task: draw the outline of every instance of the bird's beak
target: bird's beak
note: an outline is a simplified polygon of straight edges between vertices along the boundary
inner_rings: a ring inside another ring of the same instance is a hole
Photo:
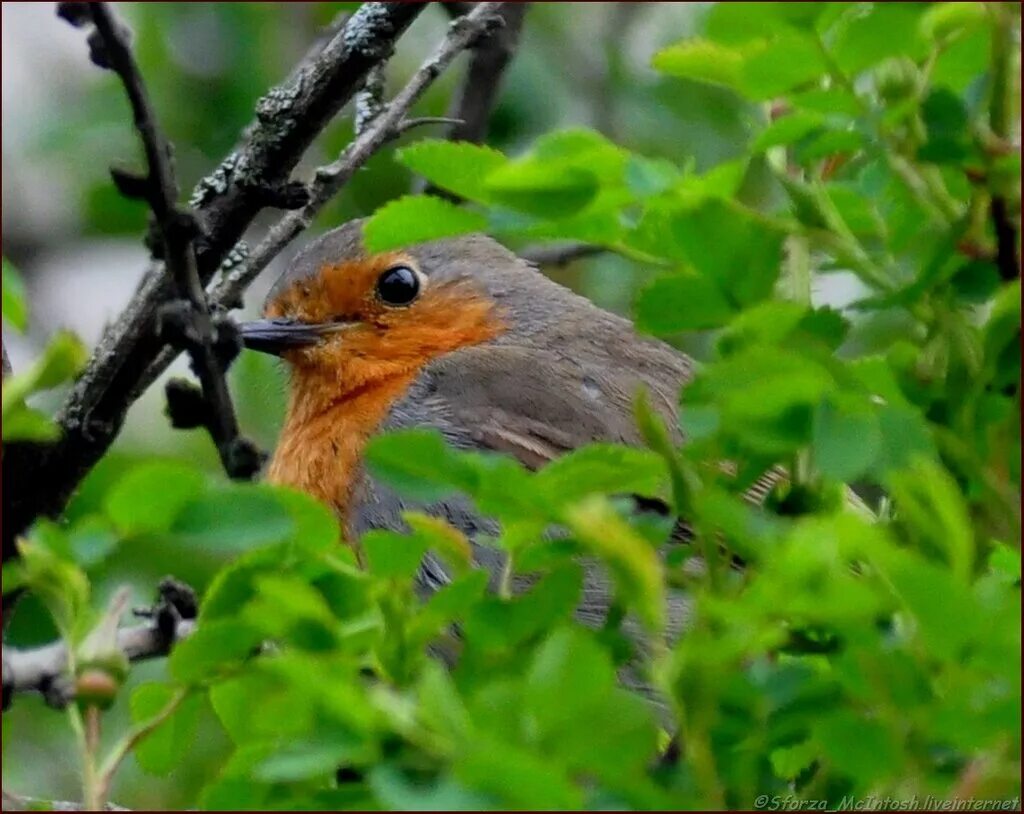
[[[279,319],[257,320],[240,324],[240,328],[243,345],[247,348],[272,355],[280,355],[289,350],[316,345],[326,335],[337,331],[343,326],[339,324],[310,324],[291,319]]]

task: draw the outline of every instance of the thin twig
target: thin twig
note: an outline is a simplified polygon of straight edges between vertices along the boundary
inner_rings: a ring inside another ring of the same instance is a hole
[[[1000,4],[990,4],[989,11],[993,18],[992,31],[992,75],[989,125],[992,133],[1000,143],[1010,144],[1012,125],[1015,119],[1014,105],[1020,94],[1019,86],[1015,86],[1020,75],[1018,66],[1013,65],[1014,55],[1020,50],[1014,47],[1018,34],[1015,16]],[[1021,266],[1018,242],[1018,228],[1014,225],[1009,204],[1005,194],[993,194],[990,205],[990,216],[996,240],[996,264],[1002,279],[1011,280],[1020,276]]]
[[[137,183],[137,195],[145,198],[153,212],[162,247],[165,266],[173,279],[179,296],[190,305],[183,315],[188,321],[182,333],[206,403],[205,423],[214,441],[226,472],[231,478],[250,479],[260,469],[260,457],[251,443],[240,437],[237,420],[225,377],[225,371],[231,357],[217,350],[217,331],[208,309],[203,285],[198,274],[194,244],[198,228],[192,211],[177,208],[179,190],[172,162],[170,145],[158,125],[142,76],[130,47],[128,30],[113,14],[106,2],[90,4],[93,20],[110,66],[123,82],[146,157],[147,174],[144,179],[120,173],[122,192],[130,193],[124,179]]]
[[[14,693],[35,691],[46,694],[51,686],[60,680],[65,674],[68,662],[68,652],[64,641],[29,649],[21,649],[4,646],[2,654],[2,672],[3,690],[5,698]],[[167,655],[175,643],[191,635],[195,627],[194,620],[186,619],[178,622],[172,636],[167,636],[153,624],[140,625],[119,629],[117,636],[118,646],[132,662],[152,659]]]
[[[124,760],[138,744],[169,718],[178,708],[188,695],[188,688],[179,688],[172,695],[165,706],[152,718],[132,728],[116,745],[99,770],[97,780],[97,784],[100,800],[105,801],[115,774]]]
[[[533,246],[528,246],[518,252],[520,257],[538,266],[548,266],[559,267],[564,266],[576,260],[589,257],[609,251],[608,247],[576,242],[565,243],[545,244]]]
[[[217,284],[210,293],[210,303],[234,304],[252,281],[293,239],[310,225],[319,211],[353,176],[380,147],[403,130],[407,112],[422,94],[461,51],[468,47],[495,23],[495,14],[504,4],[496,2],[480,3],[466,16],[458,18],[451,23],[446,38],[413,75],[405,86],[378,115],[367,128],[350,143],[336,161],[317,170],[309,188],[310,200],[304,207],[286,215],[275,224],[256,248],[252,250],[246,260],[236,267]]]
[[[482,143],[487,136],[491,115],[496,104],[501,83],[505,72],[515,53],[529,2],[505,3],[499,13],[503,25],[473,47],[469,64],[459,90],[453,99],[447,115],[455,119],[460,119],[461,123],[452,127],[448,135],[448,139]]]
[[[206,284],[259,212],[270,205],[295,205],[299,197],[287,180],[308,147],[359,88],[369,69],[390,57],[394,44],[425,6],[418,3],[372,3],[364,3],[322,47],[311,49],[285,82],[269,91],[257,105],[256,118],[244,134],[243,143],[198,185],[191,202],[204,229],[195,249],[200,282]],[[102,336],[84,372],[70,392],[57,417],[62,436],[56,444],[6,443],[3,456],[3,559],[16,554],[15,540],[37,516],[59,514],[75,487],[109,447],[121,428],[128,409],[151,381],[147,373],[167,345],[156,329],[158,310],[173,294],[173,280],[160,265],[144,278],[128,306]]]
[[[505,3],[499,12],[501,26],[488,36],[481,38],[472,48],[472,55],[459,88],[452,100],[447,115],[458,122],[450,128],[447,136],[448,140],[481,143],[485,140],[504,74],[515,53],[529,3]],[[413,189],[453,200],[459,200],[458,196],[418,179]],[[458,15],[471,13],[473,6],[461,3],[462,9],[452,9],[452,4],[444,3],[446,10],[458,20]]]

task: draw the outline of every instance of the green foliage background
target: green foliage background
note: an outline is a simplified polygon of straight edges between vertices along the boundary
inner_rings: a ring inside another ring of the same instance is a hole
[[[413,431],[376,440],[368,460],[377,473],[414,497],[461,491],[504,524],[500,540],[517,571],[541,576],[523,597],[486,593],[484,575],[467,567],[468,542],[438,520],[411,514],[409,535],[373,531],[361,540],[368,567],[359,568],[326,510],[303,496],[261,486],[226,485],[210,466],[209,442],[197,433],[178,446],[185,460],[155,460],[123,447],[98,466],[59,524],[40,524],[3,589],[25,581],[38,593],[19,610],[11,636],[23,643],[61,634],[81,643],[115,584],[150,586],[167,571],[205,591],[198,632],[166,662],[138,667],[104,720],[110,742],[172,701],[181,703],[119,776],[112,799],[133,807],[637,808],[750,807],[760,794],[838,801],[845,795],[1012,797],[1020,794],[1020,286],[999,266],[989,204],[1005,200],[1019,236],[1019,114],[1013,82],[1019,67],[1019,8],[968,4],[728,4],[685,14],[659,9],[660,31],[639,62],[619,38],[635,11],[536,4],[486,147],[411,138],[375,158],[318,225],[374,212],[367,240],[377,248],[484,228],[514,246],[569,238],[611,250],[559,273],[560,279],[700,357],[703,367],[681,399],[687,447],[677,451],[640,397],[636,413],[649,446],[641,451],[596,444],[531,475],[509,459],[455,453],[429,432]],[[134,8],[141,58],[188,181],[199,177],[228,149],[256,99],[295,59],[282,33],[283,4],[155,5]],[[133,149],[119,87],[111,80],[65,109],[77,133],[75,154],[55,135],[41,147],[80,172],[86,230],[141,233],[143,212],[115,195],[100,172],[116,144]],[[38,796],[78,798],[74,741],[61,716],[24,697],[4,719],[5,784]],[[77,365],[82,349],[63,337],[34,369],[4,387],[4,428],[45,434],[47,419],[21,402],[24,394],[58,385]],[[172,32],[197,13],[224,27],[224,64],[216,76],[192,76],[168,48]],[[574,623],[582,554],[604,561],[616,584],[615,610],[599,631]],[[246,354],[232,373],[246,428],[270,444],[277,416],[262,408],[274,369]],[[669,526],[632,517],[611,497],[626,490],[663,499],[694,526],[694,544],[663,552]],[[412,576],[429,548],[458,575],[452,585],[426,601],[415,596]],[[783,464],[793,478],[758,510],[739,496],[764,469]],[[678,591],[692,599],[689,629],[677,642],[665,638],[665,596]],[[627,661],[661,694],[661,713],[615,678]],[[820,288],[838,277],[855,282],[855,302],[841,309],[821,305]],[[415,174],[466,199],[464,207],[407,192]],[[452,648],[451,622],[461,630],[459,666],[449,674],[425,647]],[[4,318],[16,329],[25,317],[5,267]],[[455,73],[422,102],[423,113],[443,113]],[[587,58],[581,25],[603,32],[601,59]],[[657,761],[671,731],[685,744],[679,761]],[[319,145],[330,156],[351,134],[342,122]],[[849,506],[849,484],[871,497],[870,513]],[[328,5],[306,9],[312,23],[330,18]],[[270,638],[278,648],[252,659],[252,648]],[[541,534],[552,523],[568,533],[554,542]],[[414,62],[399,60],[391,82]]]

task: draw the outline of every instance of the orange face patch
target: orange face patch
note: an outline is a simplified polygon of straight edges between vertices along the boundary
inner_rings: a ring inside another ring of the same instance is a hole
[[[417,371],[430,360],[454,350],[484,342],[502,333],[505,327],[494,303],[469,282],[459,281],[433,285],[420,274],[415,260],[402,252],[390,252],[322,267],[317,277],[296,282],[267,307],[266,316],[273,318],[287,317],[311,324],[337,324],[338,330],[326,334],[321,344],[285,353],[297,378],[317,379],[322,392],[330,391],[333,399],[343,398],[347,392],[361,391],[373,383]],[[407,266],[421,277],[421,289],[417,298],[408,305],[396,306],[383,302],[377,294],[377,282],[381,275],[397,266]]]
[[[326,333],[319,344],[286,352],[285,356],[292,368],[290,400],[285,424],[267,476],[270,482],[290,485],[308,492],[334,506],[340,517],[345,517],[366,442],[427,363],[445,353],[487,341],[504,332],[504,325],[495,303],[467,280],[434,284],[422,277],[418,297],[406,306],[388,306],[377,294],[378,277],[399,264],[419,273],[414,259],[400,253],[389,253],[323,267],[315,278],[296,282],[267,307],[267,317],[295,319],[317,325],[336,323],[339,330]]]

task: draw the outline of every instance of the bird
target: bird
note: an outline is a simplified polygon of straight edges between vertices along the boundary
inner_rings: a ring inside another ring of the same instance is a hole
[[[678,393],[695,375],[692,358],[655,337],[640,335],[630,321],[607,311],[545,276],[539,269],[484,233],[421,242],[398,250],[371,253],[363,245],[363,221],[357,219],[324,234],[301,251],[269,291],[262,319],[240,325],[245,347],[283,357],[289,368],[288,401],[284,423],[265,480],[305,491],[332,507],[350,540],[371,529],[404,529],[401,511],[413,507],[368,472],[362,459],[368,442],[378,433],[412,427],[436,429],[454,448],[507,454],[533,471],[592,441],[642,446],[633,404],[640,388],[679,444]],[[504,563],[502,553],[479,542],[497,531],[495,521],[479,515],[465,497],[454,495],[424,508],[459,528],[470,539],[477,564],[496,574]],[[589,624],[600,624],[612,596],[606,575],[596,568],[587,567],[578,617]],[[441,564],[427,556],[419,578],[425,590],[437,589],[449,580]],[[672,635],[685,623],[686,604],[678,601],[668,612]],[[773,479],[756,485],[763,497]]]

